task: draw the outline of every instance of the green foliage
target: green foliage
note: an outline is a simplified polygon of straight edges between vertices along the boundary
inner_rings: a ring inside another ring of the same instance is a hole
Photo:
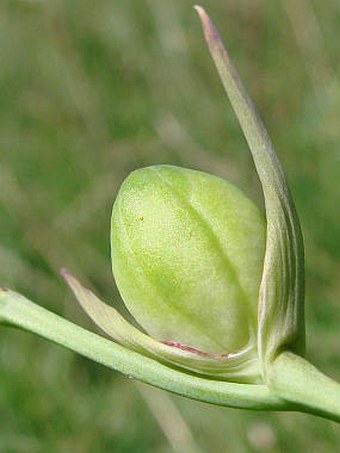
[[[139,166],[166,163],[206,170],[232,180],[254,198],[260,193],[248,151],[225,99],[202,40],[200,27],[188,1],[159,2],[117,1],[54,1],[7,0],[0,4],[1,41],[0,96],[0,282],[30,296],[43,305],[85,326],[87,322],[56,273],[62,265],[93,278],[90,283],[111,301],[117,292],[112,286],[108,248],[109,218],[115,192],[126,175]],[[209,8],[264,118],[289,177],[305,235],[307,262],[307,319],[310,351],[315,363],[338,379],[340,374],[338,349],[340,245],[340,226],[337,204],[340,196],[339,145],[340,84],[337,78],[340,11],[337,2],[251,1],[236,2],[215,1]],[[130,382],[105,369],[29,335],[2,329],[0,333],[0,450],[32,452],[55,451],[169,451],[169,443],[179,451],[305,451],[312,448],[322,452],[333,452],[340,439],[340,432],[328,422],[301,415],[257,414],[214,408],[175,397]]]

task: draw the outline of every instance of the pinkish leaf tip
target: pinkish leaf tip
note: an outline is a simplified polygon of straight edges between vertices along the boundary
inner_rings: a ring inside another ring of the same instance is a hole
[[[61,268],[59,272],[61,277],[65,279],[66,280],[70,275],[67,269],[65,268]]]

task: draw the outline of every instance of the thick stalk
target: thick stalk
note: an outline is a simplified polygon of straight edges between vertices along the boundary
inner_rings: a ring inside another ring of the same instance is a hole
[[[9,324],[30,331],[110,368],[154,386],[170,391],[177,394],[201,401],[223,406],[261,410],[293,410],[293,406],[272,394],[265,385],[238,384],[201,378],[173,369],[140,354],[129,350],[113,342],[80,327],[50,312],[17,293],[0,288],[0,323]]]
[[[273,389],[274,393],[283,398],[287,401],[299,405],[301,411],[321,416],[335,421],[340,422],[340,384],[326,376],[306,360],[292,353],[286,352],[278,356],[278,357],[268,369],[269,386]]]
[[[324,375],[305,360],[291,353],[282,353],[272,364],[268,371],[269,387],[262,385],[238,384],[201,378],[170,368],[154,360],[132,351],[76,325],[35,304],[19,294],[0,288],[0,323],[21,328],[39,335],[110,368],[154,386],[197,400],[218,405],[245,409],[264,410],[298,411],[315,414],[340,423],[340,385]]]

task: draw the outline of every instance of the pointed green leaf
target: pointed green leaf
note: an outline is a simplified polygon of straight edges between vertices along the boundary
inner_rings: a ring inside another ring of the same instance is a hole
[[[100,329],[116,341],[130,349],[173,365],[181,367],[198,373],[234,381],[260,383],[260,374],[258,364],[254,352],[254,342],[236,354],[209,354],[175,343],[163,343],[152,338],[130,324],[116,310],[99,299],[93,292],[86,288],[74,277],[63,268],[62,275],[82,307]]]
[[[295,208],[283,171],[268,134],[228,54],[216,29],[203,8],[195,6],[202,23],[206,40],[220,77],[249,146],[263,189],[266,209],[267,227],[266,252],[259,301],[259,352],[264,363],[273,360],[282,349],[290,349],[301,353],[304,348],[304,261],[303,242],[299,223]]]

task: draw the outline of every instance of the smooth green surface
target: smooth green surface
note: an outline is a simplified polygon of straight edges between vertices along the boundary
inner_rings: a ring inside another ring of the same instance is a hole
[[[261,193],[246,146],[211,63],[196,16],[189,1],[151,1],[123,0],[30,2],[22,0],[6,0],[0,3],[1,60],[0,129],[0,283],[23,293],[44,306],[84,326],[91,327],[57,273],[62,265],[89,278],[87,284],[110,301],[120,301],[112,282],[108,244],[110,214],[115,193],[125,177],[136,167],[164,163],[201,169],[229,179],[261,203]],[[334,378],[340,380],[339,325],[340,224],[337,207],[340,196],[339,141],[340,92],[339,81],[339,1],[217,1],[203,3],[215,22],[269,130],[287,174],[302,223],[306,243],[308,358]],[[315,451],[333,453],[340,443],[340,430],[335,424],[309,415],[260,413],[209,406],[142,387],[101,366],[17,329],[0,329],[0,450],[35,452],[75,450],[80,451],[129,452],[172,451],[256,452]]]
[[[176,342],[211,353],[237,353],[251,342],[256,346],[257,312],[258,294],[263,265],[265,234],[263,217],[255,205],[237,188],[221,179],[205,173],[172,166],[153,166],[133,172],[124,182],[116,199],[112,215],[111,246],[113,273],[119,290],[128,309],[143,328],[156,339]]]

